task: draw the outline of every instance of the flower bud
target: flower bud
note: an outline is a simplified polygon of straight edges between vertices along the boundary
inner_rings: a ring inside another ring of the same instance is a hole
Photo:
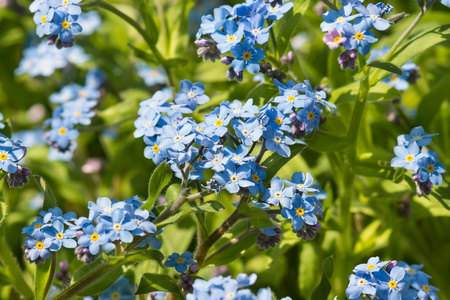
[[[226,72],[226,76],[229,80],[233,80],[236,76],[236,74],[233,68],[231,66]]]
[[[386,268],[386,270],[389,274],[390,272],[394,267],[398,266],[398,262],[395,260],[394,260],[390,262]]]
[[[403,12],[402,13],[396,14],[391,16],[386,19],[390,22],[396,23],[395,24],[399,22],[408,16],[409,15]]]
[[[54,45],[56,42],[58,38],[58,35],[50,35],[52,36],[48,37],[47,42],[48,45]]]
[[[275,248],[276,244],[280,242],[280,237],[283,231],[279,228],[273,228],[276,233],[276,235],[272,236],[267,235],[262,232],[257,236],[256,241],[256,245],[261,249]]]
[[[191,265],[189,268],[190,273],[194,273],[198,272],[198,266],[196,265]]]
[[[229,56],[225,56],[223,57],[222,57],[220,61],[224,64],[227,65],[231,64],[234,59],[234,58]]]
[[[69,264],[68,262],[64,260],[65,261],[61,261],[59,264],[59,267],[61,272],[67,272],[69,269]]]

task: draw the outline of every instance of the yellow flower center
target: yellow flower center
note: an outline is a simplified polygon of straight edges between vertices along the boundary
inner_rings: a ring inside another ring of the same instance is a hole
[[[295,96],[291,96],[286,99],[289,101],[294,101],[296,99]]]
[[[280,144],[282,142],[282,138],[278,136],[275,136],[274,139],[273,139],[276,144]]]
[[[339,43],[339,42],[341,38],[342,37],[336,36],[334,39],[334,43]]]
[[[1,153],[3,154],[0,154],[0,159],[2,160],[6,160],[8,157],[9,156],[5,153]]]
[[[408,155],[407,157],[406,155],[406,161],[410,162],[413,161],[414,157],[412,155]]]
[[[216,157],[216,158],[213,159],[213,163],[216,164],[221,162],[221,159]]]
[[[241,157],[237,156],[236,157],[235,155],[234,160],[240,161],[241,159]]]
[[[69,5],[70,4],[68,0],[63,0],[62,4],[65,5]]]
[[[57,233],[56,236],[57,239],[62,240],[64,237],[65,236],[61,233]]]
[[[244,136],[247,136],[251,133],[247,130],[243,130],[242,133]]]
[[[355,38],[360,41],[363,40],[364,36],[361,32],[359,32],[355,34]]]
[[[75,113],[74,111],[74,116],[76,117],[80,117],[82,115],[81,112],[76,111]]]
[[[41,17],[41,22],[44,23],[47,21],[47,17],[45,15]]]
[[[277,11],[277,7],[270,7],[269,10],[269,12],[276,12]]]
[[[71,26],[70,25],[68,21],[64,21],[61,25],[63,29],[67,29]]]
[[[37,242],[36,244],[36,248],[40,250],[44,248],[44,244],[41,242]]]
[[[313,112],[309,112],[307,116],[309,120],[314,120],[315,115],[314,114]]]
[[[368,270],[371,270],[377,267],[374,265],[370,265],[368,266],[367,267]]]
[[[341,22],[345,21],[345,18],[343,17],[338,17],[336,20],[336,22]]]
[[[179,264],[181,264],[185,262],[185,260],[184,259],[180,257],[181,258],[179,258],[175,261]]]
[[[230,181],[234,183],[238,182],[238,177],[236,175],[232,175],[231,177],[230,175]]]
[[[174,141],[177,142],[181,141],[182,137],[180,135],[176,135],[174,138]]]
[[[426,168],[429,173],[432,173],[434,170],[434,166],[430,164],[429,163]]]
[[[223,121],[219,119],[219,120],[216,121],[215,124],[217,127],[221,126],[223,123]]]
[[[60,135],[65,135],[67,133],[67,129],[63,127],[61,127],[58,131]]]
[[[244,60],[249,60],[251,57],[251,53],[247,52],[244,52],[243,56]]]
[[[397,283],[395,281],[391,280],[388,284],[391,289],[393,289],[397,288]]]
[[[408,269],[407,272],[409,274],[415,274],[416,273],[414,269]]]
[[[398,77],[394,76],[393,75],[390,79],[391,82],[395,82],[398,81]]]
[[[259,176],[257,174],[253,174],[252,177],[253,181],[255,182],[259,182]]]
[[[42,226],[42,224],[40,223],[38,223],[34,225],[34,228],[38,228]]]
[[[145,124],[146,129],[147,128],[150,127],[152,123],[149,121],[148,120]]]
[[[429,286],[427,285],[423,285],[422,288],[425,292],[429,292],[430,290]]]
[[[281,198],[282,197],[282,193],[279,191],[278,191],[274,193],[274,197],[277,198]]]
[[[305,185],[300,183],[296,185],[298,186],[298,187],[302,189],[305,188]]]
[[[362,287],[362,286],[366,285],[366,280],[361,278],[361,279],[358,280],[357,285]]]
[[[155,145],[152,147],[154,152],[159,152],[160,150],[158,146],[159,145]]]
[[[90,237],[92,241],[97,241],[99,237],[100,236],[96,233],[92,233]]]
[[[303,216],[305,213],[304,209],[300,207],[296,209],[296,214],[299,216]]]
[[[113,225],[113,229],[116,231],[120,231],[121,229],[121,224],[117,223]]]
[[[228,36],[227,40],[230,42],[234,41],[235,40],[235,36]]]
[[[120,294],[116,292],[114,292],[111,296],[112,299],[120,299]]]
[[[203,132],[203,129],[201,127],[197,127],[196,130],[199,132]]]
[[[282,119],[278,117],[278,118],[275,119],[275,123],[279,125],[280,125],[284,122],[283,121]]]

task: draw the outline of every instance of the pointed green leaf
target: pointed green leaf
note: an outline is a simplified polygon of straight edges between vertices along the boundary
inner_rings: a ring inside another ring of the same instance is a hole
[[[7,206],[5,200],[0,195],[0,227],[1,225],[5,219],[7,214]]]
[[[118,256],[108,257],[108,262],[112,264],[117,264],[126,265],[144,261],[152,260],[157,262],[161,267],[163,266],[162,261],[164,260],[164,256],[160,251],[154,250],[139,250],[141,251],[136,251],[128,254],[124,256]]]
[[[219,211],[225,208],[220,202],[212,200],[213,201],[208,201],[198,206],[194,206],[186,209],[168,218],[160,223],[157,224],[159,229],[160,228],[167,226],[167,225],[177,223],[181,221],[187,214],[192,213],[218,212]]]
[[[52,257],[46,260],[42,263],[37,264],[36,267],[34,292],[36,300],[42,300],[46,299],[48,293],[50,288],[51,283],[53,279],[56,267],[56,260],[55,253],[52,253]]]
[[[239,208],[239,213],[246,215],[249,219],[252,225],[259,228],[265,228],[274,226],[276,224],[268,214],[262,209],[255,207],[251,207],[247,205],[241,205]]]
[[[49,187],[48,186],[44,178],[38,175],[33,175],[33,177],[39,187],[41,191],[44,196],[43,210],[47,210],[50,208],[56,207],[57,206],[57,202],[53,193]]]
[[[135,294],[144,294],[149,293],[155,291],[161,291],[173,293],[181,295],[179,288],[175,281],[169,276],[164,274],[154,274],[146,273],[142,277],[137,290]]]
[[[322,278],[319,284],[314,290],[311,297],[311,300],[327,300],[329,295],[331,291],[331,288],[330,279],[332,275],[334,266],[334,261],[333,256],[330,256],[325,259],[323,263],[323,271]]]
[[[278,154],[279,153],[274,153],[266,159],[264,161],[262,164],[263,166],[267,167],[266,172],[267,175],[266,178],[273,178],[279,170],[293,158],[299,154],[305,147],[305,145],[301,144],[295,144],[290,147],[291,153],[290,157],[283,157]]]
[[[142,0],[139,6],[139,11],[143,19],[145,24],[145,28],[147,32],[150,37],[150,39],[153,43],[154,44],[158,41],[159,31],[157,27],[153,18],[153,8],[150,0]]]
[[[140,49],[129,43],[127,45],[132,49],[133,49],[136,56],[137,57],[143,60],[149,64],[152,65],[158,65],[159,63],[155,55],[153,55],[145,51]]]
[[[388,62],[380,61],[374,61],[367,65],[370,67],[372,67],[384,70],[388,72],[396,74],[400,76],[404,75],[403,74],[403,72],[400,68],[393,64]]]
[[[402,182],[404,178],[405,170],[404,168],[397,168],[395,171],[394,176],[393,174],[393,179],[394,183],[400,183]]]
[[[148,198],[146,202],[142,205],[141,209],[145,209],[150,211],[156,201],[157,198],[162,190],[170,181],[172,177],[172,173],[171,168],[164,162],[159,165],[155,169],[150,178],[148,186]]]
[[[330,102],[332,102],[338,105],[338,104],[350,102],[355,102],[359,89],[359,82],[355,82],[339,88],[333,91],[330,98]],[[375,86],[371,87],[368,99],[369,102],[378,101],[389,100],[400,97],[400,92],[393,87],[383,82],[378,82]]]

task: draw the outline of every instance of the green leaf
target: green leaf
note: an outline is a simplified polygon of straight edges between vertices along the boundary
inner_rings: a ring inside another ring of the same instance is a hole
[[[175,293],[181,296],[181,293],[178,286],[174,280],[170,276],[163,274],[154,274],[146,273],[142,277],[137,290],[135,294],[144,294],[149,293],[155,291],[161,291],[166,292]]]
[[[7,206],[5,200],[0,195],[0,227],[1,225],[5,219],[7,214]],[[1,181],[0,183],[1,185]]]
[[[260,232],[256,232],[246,237],[217,254],[210,258],[207,258],[205,265],[215,265],[217,266],[224,265],[233,261],[242,256],[241,252],[247,249],[255,244],[256,238],[259,233]]]
[[[299,276],[298,283],[299,281],[299,287],[305,297],[306,298],[310,297],[312,293],[314,288],[317,284],[320,274],[320,266],[319,261],[318,252],[312,243],[303,243],[301,249],[300,257]]]
[[[337,89],[333,91],[330,98],[330,102],[332,102],[338,105],[338,104],[350,102],[355,102],[360,86],[359,82],[354,82],[352,83]],[[378,82],[375,86],[371,87],[368,98],[368,102],[389,100],[400,97],[400,92],[393,87],[383,82]]]
[[[167,189],[164,196],[165,196],[165,204],[168,205],[172,204],[176,199],[177,198],[180,191],[181,185],[177,183],[173,183],[175,184],[171,184]]]
[[[263,84],[259,84],[257,85],[247,94],[246,99],[253,99],[253,104],[255,105],[262,106],[267,103],[273,97],[279,93],[278,89],[273,86],[275,85],[271,84],[267,84],[265,83]]]
[[[305,145],[301,144],[296,144],[290,147],[291,153],[290,157],[281,157],[278,153],[274,153],[266,159],[264,161],[262,164],[263,166],[267,167],[266,172],[267,175],[266,178],[273,178],[282,167],[290,161],[290,160],[296,156],[304,149]]]
[[[444,208],[448,210],[450,210],[450,187],[448,183],[449,182],[444,181],[440,186],[433,186],[432,192],[429,196],[424,196],[429,199],[432,202],[439,205],[439,206]]]
[[[260,228],[264,228],[271,227],[275,225],[275,223],[269,215],[263,210],[259,208],[255,207],[251,207],[247,205],[241,205],[239,208],[239,213],[246,215],[254,226]]]
[[[43,177],[42,177],[38,175],[33,175],[33,177],[39,187],[41,191],[44,196],[43,210],[47,210],[50,208],[56,207],[57,206],[57,202],[53,193],[49,187]]]
[[[6,286],[11,284],[12,282],[12,281],[8,273],[5,268],[4,268],[0,266],[0,286]]]
[[[158,65],[159,63],[155,55],[153,55],[146,51],[140,49],[129,43],[127,44],[132,50],[133,48],[135,56],[143,60],[149,64],[152,65]]]
[[[417,124],[419,124],[425,128],[438,116],[437,112],[440,108],[445,99],[450,99],[450,90],[448,87],[450,80],[450,73],[437,80],[433,85],[431,81],[430,91],[422,97],[422,99],[417,109]]]
[[[387,71],[388,72],[396,74],[400,76],[404,75],[402,69],[393,64],[389,62],[379,61],[376,60],[367,65],[370,67],[372,67]]]
[[[158,41],[159,31],[157,27],[153,18],[153,8],[150,0],[142,0],[139,6],[139,11],[143,19],[145,24],[145,28],[147,32],[150,37],[150,39],[153,43],[154,44]]]
[[[171,168],[164,162],[159,165],[155,169],[150,178],[148,186],[148,198],[146,202],[142,205],[141,209],[145,209],[150,211],[154,204],[161,191],[170,181],[172,177],[172,173]]]
[[[154,250],[139,250],[141,251],[136,251],[128,254],[124,256],[118,256],[108,257],[107,259],[108,263],[126,265],[144,261],[152,260],[157,262],[162,268],[163,266],[162,261],[164,260],[164,256],[160,251]]]
[[[204,203],[198,206],[194,206],[186,209],[168,218],[160,223],[157,224],[159,228],[161,228],[167,226],[167,225],[177,223],[183,219],[187,214],[192,213],[218,212],[219,211],[225,208],[220,202],[213,200]]]
[[[167,63],[169,67],[179,67],[177,68],[183,67],[189,63],[189,60],[185,58],[174,58],[167,60]]]
[[[311,0],[293,0],[294,5],[293,8],[286,13],[281,22],[281,25],[278,30],[277,41],[277,50],[280,57],[284,54],[289,45],[292,35],[294,34],[301,19],[308,8]]]
[[[50,285],[53,279],[54,274],[56,266],[55,267],[56,261],[56,256],[55,258],[56,253],[52,253],[51,258],[46,260],[42,263],[37,264],[36,267],[34,293],[36,300],[45,300],[49,291]]]
[[[311,297],[311,300],[327,300],[329,295],[331,291],[331,288],[330,279],[332,275],[334,266],[334,261],[333,256],[330,256],[325,259],[323,263],[323,271],[322,278],[319,284],[314,290]]]
[[[401,47],[396,51],[390,62],[400,68],[416,56],[435,46],[444,42],[450,42],[450,23],[445,25],[435,27],[417,34],[409,40]],[[376,77],[371,78],[371,85],[389,76],[392,73],[385,71],[380,72],[376,72],[372,75]],[[384,59],[383,55],[380,59]]]
[[[394,183],[400,183],[404,180],[405,170],[404,168],[397,168],[394,173],[393,178]]]
[[[321,126],[320,130],[317,130],[315,134],[310,137],[306,140],[307,145],[312,149],[319,152],[326,152],[335,151],[339,150],[348,146],[348,141],[346,136],[343,135],[347,132],[346,126],[343,123],[340,117],[336,116],[328,116],[325,123]]]
[[[1,122],[4,123],[5,127],[4,128],[0,130],[0,133],[10,138],[12,133],[12,126],[10,121],[9,118],[4,121]]]
[[[189,11],[196,2],[193,0],[180,0],[172,2],[167,10],[166,14],[166,18],[171,20],[168,24],[170,35],[170,41],[169,57],[175,57],[185,52],[190,40],[188,30],[189,27],[188,16]]]

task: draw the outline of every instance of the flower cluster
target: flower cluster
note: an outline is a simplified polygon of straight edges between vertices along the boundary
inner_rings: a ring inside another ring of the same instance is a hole
[[[410,61],[403,66],[401,68],[403,75],[401,76],[394,74],[383,80],[382,81],[392,86],[400,91],[406,90],[410,84],[414,84],[419,77],[419,73],[420,67]],[[389,51],[389,47],[384,47],[380,50],[374,49],[371,52],[370,58],[366,61],[369,63],[380,57],[385,54]]]
[[[375,4],[369,3],[366,8],[360,0],[338,0],[343,3],[340,11],[330,10],[322,15],[324,19],[320,26],[323,32],[327,32],[323,38],[324,43],[332,50],[336,49],[343,45],[345,50],[339,57],[338,61],[343,69],[347,68],[354,69],[356,64],[357,51],[362,55],[369,54],[371,45],[378,40],[370,30],[373,28],[380,31],[384,31],[388,29],[392,23],[383,18],[393,11],[393,7],[389,4],[386,5],[382,3]],[[355,9],[359,13],[353,14]]]
[[[443,179],[441,174],[446,171],[442,163],[438,161],[438,155],[436,152],[429,150],[427,151],[422,148],[431,143],[431,138],[437,134],[426,134],[422,126],[419,126],[412,129],[410,133],[401,135],[397,138],[398,145],[394,147],[394,152],[396,156],[392,159],[391,164],[392,167],[403,168],[414,172],[413,179],[416,183],[418,196],[422,196],[423,194],[430,195],[433,185],[441,185]]]
[[[272,291],[268,288],[261,288],[255,296],[251,290],[246,288],[253,285],[256,281],[258,275],[254,274],[249,275],[242,273],[237,275],[236,279],[232,279],[231,276],[226,277],[220,276],[212,278],[208,281],[201,279],[195,279],[193,286],[193,293],[187,294],[186,297],[187,300],[197,300],[220,299],[237,299],[260,300],[272,300],[273,298]],[[286,297],[280,300],[291,300],[291,297]]]
[[[166,77],[161,67],[152,67],[142,62],[141,62],[136,65],[137,72],[139,76],[143,79],[145,84],[148,86],[152,86],[165,85],[166,83]]]
[[[349,299],[362,299],[363,295],[371,299],[390,300],[412,300],[417,299],[424,300],[428,299],[437,300],[440,298],[435,293],[438,289],[428,284],[430,276],[421,271],[423,264],[419,265],[409,265],[405,262],[389,261],[380,261],[378,257],[371,257],[366,264],[357,265],[353,270],[354,274],[349,277],[350,281],[349,285],[346,290],[346,294]]]
[[[15,75],[28,74],[33,77],[38,76],[49,76],[53,74],[56,69],[64,68],[70,64],[77,65],[81,65],[88,61],[89,57],[80,46],[74,46],[70,48],[59,49],[50,46],[44,41],[39,44],[29,47],[24,50],[24,54],[19,66],[15,71]]]
[[[27,152],[27,147],[21,145],[21,141],[11,139],[0,133],[0,173],[7,172],[7,177],[8,183],[10,187],[20,187],[24,184],[28,183],[28,179],[27,176],[31,175],[30,170],[22,167],[17,163],[23,158],[24,158]],[[5,125],[0,123],[3,127]],[[4,116],[0,114],[2,118]]]
[[[92,109],[96,104],[101,95],[99,89],[103,81],[103,74],[97,70],[93,70],[87,73],[85,86],[72,83],[63,87],[60,92],[54,93],[50,95],[50,102],[60,105],[53,111],[52,118],[46,121],[46,125],[48,125],[52,128],[46,133],[47,143],[52,146],[52,150],[49,155],[50,159],[61,159],[65,157],[70,160],[73,151],[76,147],[74,140],[78,137],[79,132],[76,128],[77,125],[91,125],[91,119],[96,115]],[[66,154],[64,156],[58,155],[58,152]]]
[[[243,72],[245,68],[249,73],[255,74],[260,71],[260,66],[259,61],[265,58],[265,53],[263,49],[255,46],[266,44],[269,38],[269,31],[274,24],[274,21],[281,19],[285,13],[293,7],[293,3],[282,0],[273,1],[253,0],[243,2],[234,6],[224,5],[214,9],[214,15],[209,15],[203,16],[199,31],[198,30],[196,45],[200,47],[198,50],[198,55],[210,60],[220,59],[223,54],[230,52],[232,56],[224,56],[221,61],[227,65],[232,64],[227,73],[227,78],[232,79],[237,78],[238,82],[242,80]],[[205,35],[210,35],[211,39],[207,38],[199,39]]]
[[[104,197],[98,198],[96,203],[90,201],[88,205],[89,211],[89,217],[77,217],[73,211],[65,214],[57,207],[40,212],[40,217],[29,226],[23,228],[22,232],[27,234],[24,248],[27,259],[31,262],[39,263],[50,257],[51,252],[59,251],[62,247],[66,248],[75,249],[78,258],[84,262],[89,263],[95,260],[100,250],[108,252],[117,247],[121,247],[121,243],[131,243],[135,236],[143,237],[149,234],[137,247],[148,245],[159,250],[161,243],[155,236],[160,233],[150,219],[155,217],[151,212],[141,209],[142,203],[137,196],[121,201],[117,201]]]
[[[82,30],[81,24],[77,23],[78,18],[82,11],[78,3],[82,0],[35,0],[31,4],[29,8],[32,13],[35,13],[33,19],[36,24],[36,33],[39,37],[43,37],[45,35],[51,35],[48,39],[48,44],[56,44],[56,48],[69,47],[73,46],[74,40],[73,36],[80,34]]]

